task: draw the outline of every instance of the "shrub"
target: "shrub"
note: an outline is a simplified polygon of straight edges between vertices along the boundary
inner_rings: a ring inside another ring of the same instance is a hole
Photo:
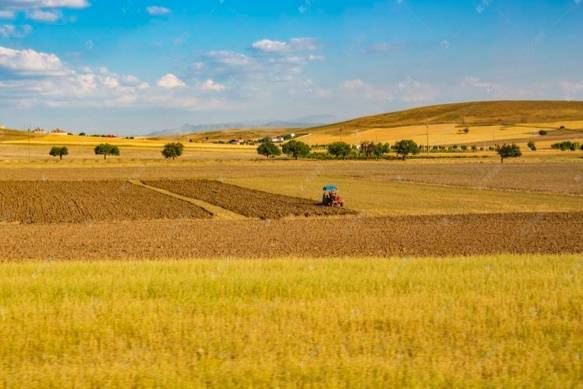
[[[558,149],[562,151],[569,151],[567,150],[573,151],[577,150],[579,147],[579,143],[575,142],[567,141],[562,141],[564,142],[555,143],[551,145],[552,150],[553,149]]]
[[[350,145],[344,142],[334,142],[336,143],[329,144],[327,147],[327,151],[336,158],[339,158],[344,159],[348,156],[350,155],[352,149]]]
[[[476,145],[472,145],[471,148],[472,152],[476,152],[478,151],[478,147]]]
[[[503,163],[504,159],[509,158],[513,158],[520,157],[522,154],[519,147],[515,144],[505,144],[498,148],[498,153],[501,158],[501,163]]]
[[[50,150],[49,155],[53,157],[59,157],[59,160],[62,160],[63,156],[69,155],[68,148],[63,146],[64,147],[53,146]]]
[[[539,135],[544,136],[548,134],[549,133],[545,130],[539,130]]]
[[[532,151],[536,151],[537,149],[534,141],[530,140],[527,145],[530,150]]]
[[[281,155],[281,151],[279,147],[276,145],[270,140],[268,141],[263,141],[259,147],[257,149],[257,153],[261,155],[263,155],[269,158]]]
[[[463,131],[466,135],[467,134],[470,132],[470,129],[468,128],[464,128]]]
[[[303,142],[294,140],[292,140],[283,145],[282,149],[284,153],[293,158],[297,160],[298,158],[307,156],[310,154],[311,148],[310,146]]]
[[[419,146],[412,140],[401,140],[394,145],[394,149],[397,155],[400,156],[404,161],[409,154],[414,155],[420,152]]]
[[[176,143],[169,143],[165,145],[161,153],[166,159],[174,159],[181,156],[183,154],[184,146],[182,143],[178,142]]]
[[[120,151],[118,147],[118,146],[113,145],[106,143],[98,145],[97,145],[94,150],[95,154],[98,155],[102,155],[104,156],[104,160],[106,160],[108,155],[116,156],[120,156]]]
[[[467,149],[467,145],[462,145],[461,148],[462,151],[466,151]]]

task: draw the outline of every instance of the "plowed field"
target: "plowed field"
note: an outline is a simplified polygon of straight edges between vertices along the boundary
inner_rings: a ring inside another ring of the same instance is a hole
[[[278,219],[289,216],[321,216],[354,214],[356,212],[337,207],[324,207],[311,200],[270,193],[241,187],[210,180],[164,180],[160,181],[145,181],[146,184],[188,197],[195,198],[246,216],[264,219]]]
[[[0,226],[0,260],[45,259],[69,260],[134,259],[228,257],[268,258],[279,257],[304,257],[423,256],[473,255],[507,253],[583,253],[583,213],[549,213],[545,214],[496,214],[365,218],[361,217],[337,218],[310,218],[290,220],[255,220],[233,221],[205,220],[151,221],[50,226],[42,225]]]
[[[202,218],[210,218],[212,215],[203,209],[183,201],[167,196],[121,181],[54,182],[42,181],[33,182],[15,181],[0,181],[0,223],[44,224],[49,223],[78,223],[96,221],[138,220],[159,219]]]

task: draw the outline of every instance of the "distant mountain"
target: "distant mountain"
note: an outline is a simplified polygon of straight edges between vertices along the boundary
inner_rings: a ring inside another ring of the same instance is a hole
[[[165,136],[178,136],[193,133],[232,129],[257,129],[294,128],[307,128],[322,125],[333,122],[338,119],[331,115],[320,115],[318,116],[307,116],[289,120],[258,122],[231,122],[207,124],[184,124],[179,128],[169,129],[153,132],[147,135],[152,137]]]

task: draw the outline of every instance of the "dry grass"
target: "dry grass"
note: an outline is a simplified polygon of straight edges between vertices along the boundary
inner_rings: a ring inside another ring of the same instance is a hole
[[[388,179],[368,178],[350,178],[339,176],[322,175],[315,177],[308,174],[304,175],[299,174],[292,177],[263,176],[259,177],[246,177],[227,179],[228,182],[258,190],[267,191],[289,196],[302,197],[317,201],[321,193],[321,188],[324,184],[333,183],[338,185],[347,207],[368,216],[417,214],[422,215],[441,214],[492,213],[515,212],[550,212],[554,211],[583,212],[583,198],[562,195],[486,190],[467,188],[447,187],[390,181]]]
[[[581,255],[504,256],[440,259],[356,259],[300,260],[292,258],[261,261],[221,260],[167,262],[11,263],[0,266],[0,383],[6,387],[200,387],[510,387],[577,387],[583,378],[579,356],[583,343],[583,320],[582,259]]]

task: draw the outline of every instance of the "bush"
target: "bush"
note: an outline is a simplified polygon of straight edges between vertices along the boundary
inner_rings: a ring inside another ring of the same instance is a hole
[[[470,129],[468,128],[464,128],[463,131],[466,135],[467,134],[470,132]]]
[[[53,157],[59,157],[59,160],[62,160],[63,156],[69,155],[68,148],[63,146],[64,147],[53,146],[50,150],[49,155]]]
[[[538,132],[540,136],[545,136],[549,133],[545,130],[539,130],[539,132]]]
[[[419,146],[412,140],[401,140],[394,145],[394,149],[397,155],[401,157],[404,161],[409,154],[414,155],[420,152]]]
[[[174,159],[181,156],[183,154],[184,146],[182,143],[178,142],[176,143],[169,143],[165,145],[161,153],[166,159]]]
[[[116,156],[120,156],[120,151],[118,147],[118,146],[113,145],[106,143],[105,144],[101,144],[95,147],[94,151],[96,155],[102,155],[104,156],[104,160],[106,160],[108,155]]]
[[[462,151],[467,151],[467,146],[466,145],[462,145],[461,148]]]
[[[310,154],[311,148],[310,146],[303,142],[294,140],[292,140],[283,145],[282,149],[284,153],[293,158],[297,160],[298,158],[307,156]]]
[[[348,144],[344,142],[337,142],[330,144],[327,146],[327,150],[329,154],[330,154],[336,158],[344,159],[350,155],[352,150],[351,146]]]
[[[562,151],[575,151],[580,148],[579,147],[579,143],[575,142],[567,141],[562,141],[564,142],[555,143],[551,145],[552,150],[553,149],[558,149]]]
[[[281,151],[279,147],[276,145],[270,140],[264,140],[261,144],[257,149],[257,153],[266,157],[269,158],[281,155]]]
[[[534,141],[530,140],[532,141],[529,141],[527,145],[530,150],[532,151],[536,151],[537,149]]]
[[[509,158],[513,158],[520,157],[522,154],[519,147],[515,144],[505,144],[498,148],[498,153],[501,158],[501,163],[503,163],[504,159]]]
[[[478,151],[478,147],[476,145],[472,145],[471,148],[472,152],[476,152]]]

